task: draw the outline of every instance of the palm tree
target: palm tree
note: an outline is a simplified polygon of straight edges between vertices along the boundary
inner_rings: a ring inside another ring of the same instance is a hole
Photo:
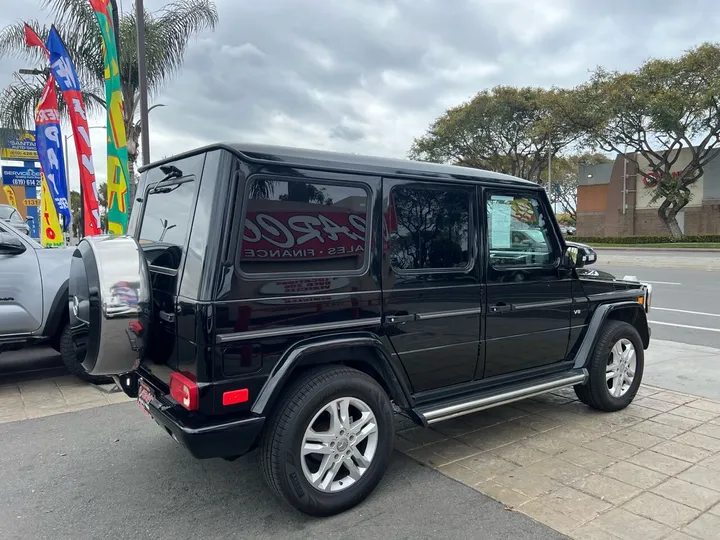
[[[145,12],[146,55],[148,90],[153,96],[181,69],[186,48],[191,37],[206,29],[214,29],[219,19],[214,2],[210,0],[175,0],[156,12]],[[52,11],[55,25],[63,39],[81,80],[88,112],[99,112],[105,109],[104,73],[102,39],[95,15],[88,0],[43,0],[43,7]],[[139,91],[136,40],[136,20],[133,9],[128,13],[119,14],[119,53],[120,75],[124,104],[123,114],[126,133],[131,183],[130,190],[134,188],[135,172],[142,126],[137,118],[139,114]],[[0,93],[0,125],[18,129],[27,128],[34,124],[34,111],[42,92],[44,82],[39,77],[30,82],[18,79]],[[18,22],[0,30],[0,59],[7,56],[20,57],[44,70],[48,60],[39,48],[26,46],[23,22]],[[27,22],[44,41],[47,37],[50,28],[33,20]],[[62,113],[66,108],[61,98],[59,104]],[[155,104],[150,109],[163,105]]]

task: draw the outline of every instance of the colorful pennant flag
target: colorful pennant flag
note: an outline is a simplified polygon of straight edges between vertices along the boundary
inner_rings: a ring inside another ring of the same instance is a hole
[[[60,247],[64,245],[64,240],[58,217],[48,184],[48,181],[44,174],[41,174],[41,213],[42,217],[41,232],[41,244],[45,247]]]
[[[52,25],[46,45],[50,55],[50,68],[60,88],[68,108],[78,158],[82,191],[84,214],[84,235],[89,236],[102,234],[97,186],[95,176],[86,110],[81,92],[80,83],[74,65],[56,28]]]
[[[35,120],[36,124],[36,145],[42,170],[49,185],[55,208],[56,220],[58,215],[62,216],[62,228],[66,231],[69,226],[71,218],[67,189],[67,180],[65,176],[65,160],[55,86],[55,80],[52,73],[48,76],[41,99],[36,110]],[[29,25],[25,24],[25,37],[27,45],[43,48],[49,59],[49,52],[39,37]]]
[[[14,191],[13,190],[11,186],[2,186],[7,199],[9,204],[15,208],[17,211],[18,209],[17,202]]]
[[[38,156],[45,179],[48,184],[53,202],[56,215],[62,216],[62,229],[67,231],[70,223],[71,217],[67,191],[67,184],[65,174],[65,158],[63,154],[63,148],[60,124],[60,116],[58,112],[54,78],[49,76],[41,100],[36,111],[36,145],[38,152]]]
[[[107,146],[108,228],[110,233],[123,235],[127,230],[129,198],[129,186],[128,157],[125,128],[123,120],[123,100],[119,73],[116,35],[113,23],[113,10],[109,0],[89,0],[94,11],[101,31],[103,44],[107,111]]]

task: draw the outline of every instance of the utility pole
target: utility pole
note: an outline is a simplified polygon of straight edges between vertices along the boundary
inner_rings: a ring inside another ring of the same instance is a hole
[[[142,164],[147,165],[150,161],[149,135],[148,112],[149,114],[148,101],[146,63],[145,32],[144,9],[143,0],[135,0],[137,36],[138,72],[138,76],[140,100],[140,114],[141,134],[142,156]]]

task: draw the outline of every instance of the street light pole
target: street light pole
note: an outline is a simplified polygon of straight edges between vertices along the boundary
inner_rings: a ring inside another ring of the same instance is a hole
[[[148,115],[149,111],[148,106],[147,78],[146,67],[145,31],[144,10],[143,0],[135,0],[137,36],[138,74],[140,101],[141,140],[142,148],[142,164],[146,165],[150,162],[149,133]]]

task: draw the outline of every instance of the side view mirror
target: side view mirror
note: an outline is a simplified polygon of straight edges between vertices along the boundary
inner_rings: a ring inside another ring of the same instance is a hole
[[[581,268],[594,263],[597,261],[597,254],[590,246],[583,244],[571,242],[566,242],[567,247],[564,256],[564,261],[567,266],[577,268]]]
[[[26,248],[24,244],[14,235],[10,233],[0,231],[0,254],[5,255],[17,255],[25,252]]]

